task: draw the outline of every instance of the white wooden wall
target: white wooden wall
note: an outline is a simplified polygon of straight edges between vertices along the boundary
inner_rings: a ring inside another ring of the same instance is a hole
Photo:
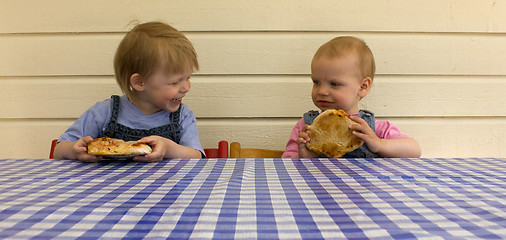
[[[121,0],[53,1],[0,0],[0,158],[47,158],[51,138],[56,138],[82,113],[93,104],[120,92],[113,77],[112,61],[117,45],[127,30],[131,29],[130,21],[164,21],[183,31],[194,44],[199,55],[201,69],[192,79],[192,89],[184,101],[196,112],[202,145],[214,148],[219,140],[238,141],[245,147],[283,149],[294,124],[306,110],[315,109],[311,100],[310,62],[313,54],[320,45],[336,36],[353,35],[362,38],[369,44],[376,58],[377,74],[371,94],[363,101],[364,107],[374,112],[379,118],[390,120],[421,143],[424,157],[506,157],[506,0],[428,0],[424,1],[406,0],[375,1],[361,0],[266,0],[174,1],[152,0],[139,1]]]

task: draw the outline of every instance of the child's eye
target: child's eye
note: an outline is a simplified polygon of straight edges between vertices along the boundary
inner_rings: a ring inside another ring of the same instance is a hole
[[[320,82],[317,80],[313,80],[313,84],[315,85],[319,85]]]
[[[335,82],[331,82],[330,85],[334,87],[341,86],[342,84]]]
[[[177,83],[175,84],[177,84],[190,80],[190,77],[187,77],[179,79]]]

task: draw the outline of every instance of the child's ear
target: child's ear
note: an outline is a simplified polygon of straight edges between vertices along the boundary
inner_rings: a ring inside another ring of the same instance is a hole
[[[362,79],[359,92],[359,96],[362,98],[363,98],[367,95],[371,88],[372,83],[372,79],[370,77],[366,77]]]
[[[141,75],[137,73],[135,73],[130,76],[130,84],[132,88],[133,89],[137,91],[142,91],[144,88],[144,81]]]

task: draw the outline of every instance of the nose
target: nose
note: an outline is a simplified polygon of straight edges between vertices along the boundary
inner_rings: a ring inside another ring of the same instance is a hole
[[[316,90],[317,94],[325,96],[329,94],[328,88],[324,86],[318,86]]]
[[[186,80],[181,82],[180,91],[180,92],[185,93],[189,91],[191,87],[190,79],[188,79]]]

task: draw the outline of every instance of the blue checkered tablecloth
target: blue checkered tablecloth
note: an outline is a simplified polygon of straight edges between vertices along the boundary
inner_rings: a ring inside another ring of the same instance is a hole
[[[166,160],[156,163],[142,163],[119,161],[106,161],[92,164],[66,160],[6,159],[0,161],[0,239],[57,239],[90,238],[117,239],[121,238],[172,239],[194,238],[199,239],[340,239],[348,238],[407,239],[419,238],[434,239],[466,238],[467,239],[506,239],[506,158],[466,158],[462,159],[239,159]]]

